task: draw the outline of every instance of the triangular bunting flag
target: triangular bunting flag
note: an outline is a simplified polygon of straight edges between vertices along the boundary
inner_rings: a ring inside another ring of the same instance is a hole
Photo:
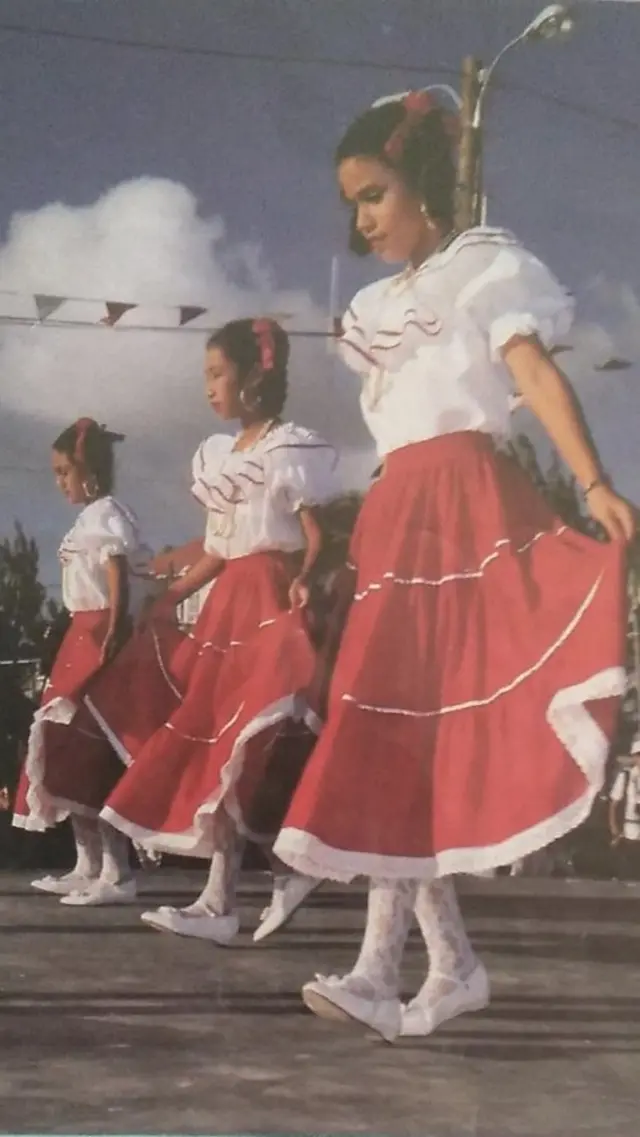
[[[180,315],[179,326],[182,327],[193,320],[202,315],[208,310],[206,308],[197,306],[180,306]]]
[[[107,316],[103,318],[100,322],[108,326],[113,327],[121,318],[126,312],[138,306],[133,303],[106,302]]]
[[[613,357],[602,364],[595,367],[595,370],[602,372],[626,370],[632,367],[632,363],[628,360],[616,357]]]
[[[34,295],[38,321],[42,322],[55,312],[64,302],[64,298],[49,295],[39,294]]]

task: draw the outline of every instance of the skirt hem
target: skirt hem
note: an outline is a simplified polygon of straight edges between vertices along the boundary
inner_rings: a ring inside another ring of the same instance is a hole
[[[286,720],[304,722],[312,731],[317,721],[313,713],[303,704],[299,694],[288,694],[252,718],[242,729],[235,740],[231,754],[220,773],[219,792],[198,806],[190,828],[178,833],[165,833],[143,826],[124,817],[112,807],[106,806],[99,816],[146,849],[171,854],[207,858],[214,853],[214,843],[206,828],[206,819],[212,817],[223,803],[242,837],[260,844],[273,835],[254,832],[245,824],[232,792],[242,772],[246,744],[266,729]],[[241,711],[241,706],[233,721]]]
[[[295,871],[308,876],[347,884],[361,876],[372,878],[429,880],[456,875],[473,875],[511,864],[551,844],[582,823],[589,815],[598,792],[598,788],[591,785],[581,797],[554,816],[496,845],[477,848],[450,849],[429,857],[406,857],[372,853],[352,852],[331,847],[309,833],[292,828],[284,828],[274,846],[274,854]]]
[[[24,801],[29,812],[25,814],[14,814],[12,822],[14,827],[32,831],[42,832],[56,825],[67,818],[71,812],[76,810],[75,803],[56,797],[47,791],[44,784],[45,770],[44,750],[45,746],[44,733],[46,723],[54,723],[68,726],[76,713],[76,706],[70,699],[59,695],[35,712],[29,734],[24,771],[29,784]],[[78,812],[83,808],[78,806]]]
[[[409,857],[335,848],[305,830],[285,824],[274,846],[274,853],[294,870],[306,875],[348,883],[358,876],[419,879],[483,872],[510,864],[555,842],[586,820],[604,783],[609,740],[587,708],[587,702],[622,696],[626,689],[626,673],[624,667],[611,667],[602,670],[580,684],[560,690],[552,699],[547,710],[547,722],[584,776],[587,785],[584,793],[555,814],[543,819],[527,829],[514,834],[497,843],[479,847],[443,849],[425,857]]]

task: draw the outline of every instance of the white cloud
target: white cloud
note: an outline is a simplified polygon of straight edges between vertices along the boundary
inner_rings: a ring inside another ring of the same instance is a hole
[[[610,358],[626,359],[635,365],[640,363],[640,302],[632,287],[628,284],[611,280],[602,275],[596,275],[585,287],[580,296],[582,320],[577,329],[576,346],[582,348],[585,344],[591,351],[591,365],[600,366]]]
[[[65,503],[58,503],[47,471],[50,443],[57,433],[78,416],[88,414],[128,435],[120,454],[120,495],[136,508],[153,543],[190,537],[202,521],[187,492],[190,456],[202,437],[217,428],[204,401],[201,373],[205,331],[135,331],[131,324],[176,325],[177,313],[164,305],[194,304],[212,308],[217,325],[240,315],[283,312],[293,314],[286,327],[317,330],[326,327],[326,313],[319,311],[308,294],[280,290],[256,246],[229,246],[221,217],[201,218],[193,195],[183,186],[167,180],[143,178],[116,186],[91,205],[79,208],[55,202],[33,213],[15,215],[0,254],[0,290],[14,290],[20,297],[0,296],[0,313],[34,317],[34,305],[21,297],[35,293],[94,298],[98,303],[66,303],[55,314],[56,320],[98,320],[104,314],[103,299],[136,302],[143,306],[123,318],[119,328],[0,327],[0,529],[5,531],[15,515],[41,540],[47,584],[57,576],[51,556],[69,518]],[[357,410],[357,384],[337,369],[322,340],[293,339],[289,413],[299,421],[319,429],[346,450],[345,477],[361,484],[375,462]]]

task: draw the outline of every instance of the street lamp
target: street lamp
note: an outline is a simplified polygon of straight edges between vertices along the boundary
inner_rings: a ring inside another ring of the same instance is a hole
[[[550,4],[543,9],[525,28],[522,32],[511,40],[501,49],[488,67],[481,70],[479,74],[479,87],[472,120],[472,127],[476,140],[475,149],[479,163],[480,151],[479,140],[483,122],[483,114],[487,92],[496,67],[508,51],[522,43],[562,38],[570,34],[574,26],[574,20],[568,7],[562,4]],[[481,199],[481,181],[478,170],[474,203],[474,213],[477,221],[478,205]]]
[[[522,43],[543,39],[549,40],[566,36],[573,30],[574,21],[566,5],[552,4],[542,10],[519,35],[515,37],[502,48],[489,66],[480,72],[480,87],[473,117],[473,127],[477,130],[481,129],[484,104],[489,85],[497,65],[508,51]]]

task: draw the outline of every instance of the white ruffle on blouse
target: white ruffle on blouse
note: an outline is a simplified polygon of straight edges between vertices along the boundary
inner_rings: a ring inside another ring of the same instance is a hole
[[[109,607],[107,564],[110,557],[122,556],[127,558],[130,580],[130,609],[135,611],[141,595],[148,587],[145,578],[151,551],[141,542],[138,522],[134,513],[111,496],[105,496],[85,506],[60,546],[58,555],[62,566],[62,594],[64,606],[71,612],[101,610]]]
[[[461,430],[480,430],[501,438],[509,435],[512,383],[500,351],[512,337],[536,335],[548,350],[565,337],[573,322],[574,300],[540,261],[505,230],[477,227],[458,236],[447,249],[430,257],[421,267],[372,284],[359,291],[344,318],[340,352],[346,364],[363,378],[361,404],[364,417],[381,457],[400,447]]]
[[[228,560],[267,550],[294,552],[304,548],[304,537],[298,513],[302,507],[320,506],[336,498],[342,492],[337,469],[338,457],[336,451],[316,433],[291,423],[285,423],[274,428],[251,449],[234,452],[234,438],[217,433],[204,441],[194,456],[192,493],[208,512],[204,546],[206,551],[217,554]]]

